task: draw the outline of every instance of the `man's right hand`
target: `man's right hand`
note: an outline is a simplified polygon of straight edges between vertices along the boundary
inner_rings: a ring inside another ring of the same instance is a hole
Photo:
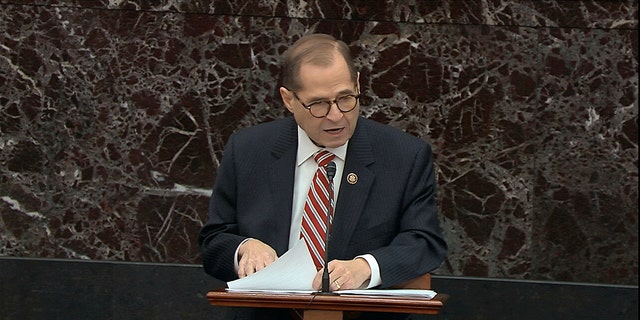
[[[238,274],[239,278],[243,278],[256,272],[262,269],[276,260],[277,256],[275,250],[268,245],[257,239],[249,239],[240,246],[238,253]]]

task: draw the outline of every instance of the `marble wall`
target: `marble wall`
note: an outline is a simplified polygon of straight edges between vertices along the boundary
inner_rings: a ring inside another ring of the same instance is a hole
[[[363,115],[404,130],[431,142],[436,156],[442,223],[451,251],[437,274],[638,285],[638,1],[384,0],[283,1],[91,0],[13,1],[0,0],[0,255],[6,256],[189,263],[200,263],[196,235],[206,216],[208,197],[227,137],[237,129],[286,115],[277,95],[279,54],[302,34],[315,31],[333,34],[350,44],[362,75]]]

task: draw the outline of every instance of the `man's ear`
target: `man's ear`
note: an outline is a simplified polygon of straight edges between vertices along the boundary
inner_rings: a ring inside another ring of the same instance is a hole
[[[293,101],[294,97],[291,91],[290,91],[284,87],[280,87],[279,91],[283,102],[285,106],[289,111],[293,113]]]
[[[359,93],[361,92],[360,89],[359,76],[360,78],[360,73],[358,70],[357,75],[356,83],[357,91]]]

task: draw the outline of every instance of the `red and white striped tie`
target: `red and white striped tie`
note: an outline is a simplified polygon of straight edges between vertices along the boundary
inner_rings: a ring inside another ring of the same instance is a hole
[[[304,238],[315,265],[318,270],[322,268],[324,263],[325,247],[325,239],[327,231],[326,221],[330,206],[329,200],[333,197],[329,195],[333,192],[330,188],[326,170],[326,165],[334,159],[335,155],[325,150],[321,150],[314,155],[314,159],[318,164],[318,168],[313,178],[304,208],[300,238]]]

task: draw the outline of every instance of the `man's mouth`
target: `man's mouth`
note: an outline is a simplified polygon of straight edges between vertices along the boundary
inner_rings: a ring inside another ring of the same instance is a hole
[[[332,128],[334,129],[329,129],[323,130],[326,132],[332,134],[338,133],[344,128]]]

